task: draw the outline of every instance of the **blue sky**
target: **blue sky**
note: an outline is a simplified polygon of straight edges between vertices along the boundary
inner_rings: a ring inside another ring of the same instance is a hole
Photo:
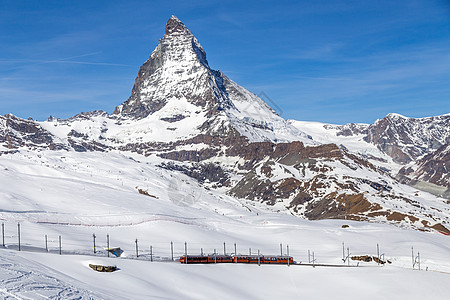
[[[342,124],[352,122],[371,123],[391,112],[413,117],[420,117],[450,113],[450,1],[441,0],[353,1],[226,1],[19,1],[0,0],[0,114],[12,113],[20,117],[44,120],[50,115],[61,118],[67,118],[80,112],[99,109],[110,112],[129,97],[139,67],[148,57],[163,35],[166,21],[173,14],[179,17],[196,36],[206,51],[210,67],[221,70],[230,78],[257,94],[264,92],[279,109],[284,118]]]

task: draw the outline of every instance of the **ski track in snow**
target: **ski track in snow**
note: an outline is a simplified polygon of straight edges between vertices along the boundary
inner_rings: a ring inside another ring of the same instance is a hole
[[[95,295],[92,291],[77,288],[68,282],[75,279],[69,279],[65,278],[61,280],[62,274],[57,274],[52,270],[36,262],[25,262],[25,264],[19,264],[18,260],[0,256],[0,295],[4,299],[83,299],[106,299]],[[20,262],[24,262],[21,258]]]

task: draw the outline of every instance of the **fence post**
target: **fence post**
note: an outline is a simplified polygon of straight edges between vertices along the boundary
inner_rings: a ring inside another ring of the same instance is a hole
[[[18,251],[21,251],[21,244],[20,229],[20,223],[18,223]]]

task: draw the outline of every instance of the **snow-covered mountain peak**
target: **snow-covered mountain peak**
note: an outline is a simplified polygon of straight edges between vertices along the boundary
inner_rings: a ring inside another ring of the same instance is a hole
[[[114,114],[118,118],[131,120],[156,119],[171,123],[170,130],[175,130],[183,119],[183,131],[189,131],[193,134],[209,134],[229,132],[235,130],[246,137],[251,141],[283,141],[300,140],[310,143],[311,139],[280,117],[259,97],[232,81],[220,71],[213,70],[209,67],[204,49],[189,29],[177,18],[177,17],[173,16],[167,22],[165,34],[146,62],[141,66],[129,99],[115,109]]]
[[[192,35],[192,34],[188,28],[184,25],[184,23],[179,20],[176,16],[172,15],[166,24],[166,28],[165,31],[167,35],[174,34],[187,34]]]
[[[402,115],[397,113],[389,113],[386,117],[386,118],[395,119],[408,119],[408,117]]]

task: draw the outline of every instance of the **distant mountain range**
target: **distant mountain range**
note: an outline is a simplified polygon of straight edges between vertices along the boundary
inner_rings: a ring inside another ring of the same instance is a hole
[[[220,71],[212,70],[208,64],[205,51],[190,30],[177,18],[172,16],[167,23],[165,34],[149,58],[140,68],[130,97],[110,114],[100,111],[82,113],[64,120],[51,117],[45,122],[21,119],[10,114],[0,117],[0,155],[29,149],[45,153],[52,150],[75,152],[108,152],[112,151],[131,152],[154,157],[158,162],[155,167],[184,173],[198,180],[205,189],[215,189],[236,197],[265,203],[269,209],[310,219],[334,218],[378,222],[390,222],[423,230],[436,230],[450,235],[450,159],[450,115],[415,119],[392,113],[372,124],[355,124],[337,125],[286,120],[277,115],[263,100],[231,80]]]

